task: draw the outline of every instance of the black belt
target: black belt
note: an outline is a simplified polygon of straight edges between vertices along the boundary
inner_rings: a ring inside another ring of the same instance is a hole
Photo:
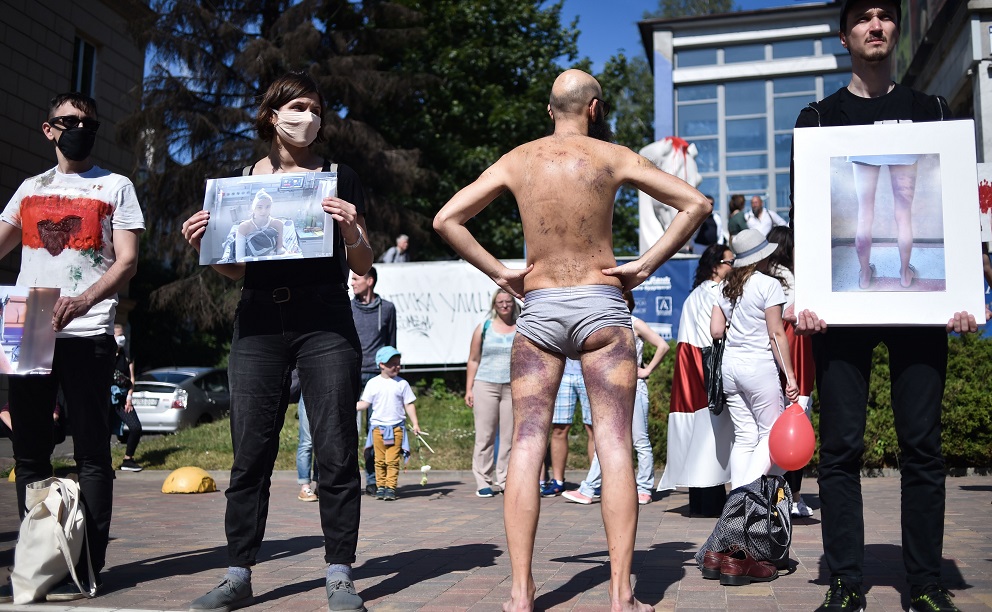
[[[343,294],[347,294],[347,286],[344,282],[340,284],[331,284],[277,287],[272,289],[242,289],[242,299],[259,302],[270,302],[278,304],[289,302],[293,300],[313,296],[320,293],[341,291]]]

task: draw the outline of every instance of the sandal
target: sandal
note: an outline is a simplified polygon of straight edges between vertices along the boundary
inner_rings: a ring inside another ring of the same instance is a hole
[[[901,276],[900,279],[900,285],[903,289],[912,287],[916,280],[918,276],[918,272],[915,267],[909,263],[908,268],[912,275],[908,284],[903,284]]]
[[[869,280],[867,284],[862,284],[860,279],[863,268],[859,270],[859,285],[860,289],[865,290],[871,287],[875,277],[876,273],[876,269],[873,263],[869,263],[870,273]]]

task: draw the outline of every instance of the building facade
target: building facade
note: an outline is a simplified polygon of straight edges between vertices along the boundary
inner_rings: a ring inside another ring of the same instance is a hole
[[[47,105],[53,94],[70,91],[85,93],[97,101],[101,124],[93,154],[101,167],[129,176],[134,170],[133,149],[118,143],[115,125],[139,106],[145,63],[145,49],[131,37],[132,25],[153,16],[147,2],[136,0],[49,1],[23,0],[0,0],[0,124],[0,205],[5,205],[23,180],[51,168],[55,162],[53,146],[41,132],[42,123],[47,119]],[[0,263],[0,284],[13,284],[19,267],[19,248]]]
[[[723,220],[728,218],[727,205],[730,194],[759,195],[765,199],[766,206],[787,218],[789,206],[789,175],[793,129],[799,109],[847,84],[851,62],[838,37],[838,5],[821,3],[809,5],[712,15],[690,18],[645,20],[639,24],[645,49],[653,69],[655,88],[655,139],[674,135],[697,145],[696,163],[703,178],[699,190],[714,197]]]

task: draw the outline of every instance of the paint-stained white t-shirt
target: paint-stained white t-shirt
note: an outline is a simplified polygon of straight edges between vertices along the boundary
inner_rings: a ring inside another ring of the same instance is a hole
[[[144,230],[144,220],[132,183],[128,178],[96,166],[82,174],[64,174],[53,168],[22,183],[0,215],[0,220],[21,229],[22,255],[20,273],[16,281],[19,286],[60,288],[62,295],[73,297],[80,295],[100,279],[116,260],[113,239],[113,230]],[[117,298],[116,294],[92,306],[88,313],[72,320],[56,337],[90,336],[113,333],[113,321]]]

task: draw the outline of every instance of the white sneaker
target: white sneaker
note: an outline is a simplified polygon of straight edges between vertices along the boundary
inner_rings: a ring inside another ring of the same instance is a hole
[[[805,503],[801,496],[799,500],[793,503],[791,511],[792,516],[803,518],[809,518],[813,516],[813,511]]]
[[[577,490],[569,490],[562,493],[562,497],[568,501],[584,505],[588,505],[592,503],[592,498],[582,494]]]

